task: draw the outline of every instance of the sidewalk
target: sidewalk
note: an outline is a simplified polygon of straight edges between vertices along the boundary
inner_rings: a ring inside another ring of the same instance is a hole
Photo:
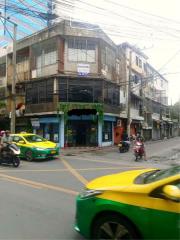
[[[72,155],[86,152],[101,151],[106,151],[115,149],[119,148],[115,145],[111,146],[103,147],[72,147],[62,148],[60,151],[60,155],[68,156],[69,154],[69,156]]]
[[[99,146],[93,147],[70,147],[62,148],[60,151],[60,155],[65,156],[67,156],[74,155],[86,152],[101,151],[105,152],[108,151],[117,150],[118,148],[118,146],[116,145],[112,145],[114,146],[98,147]],[[162,142],[167,141],[171,139],[179,138],[180,137],[176,137],[168,139],[153,140],[145,142],[145,145],[154,144],[158,142]],[[132,148],[132,145],[131,146]]]

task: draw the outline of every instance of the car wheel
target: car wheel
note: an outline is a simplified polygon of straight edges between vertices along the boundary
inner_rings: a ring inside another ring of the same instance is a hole
[[[119,149],[120,154],[121,153],[123,153],[123,150],[121,146]]]
[[[134,228],[133,228],[131,223],[126,220],[126,219],[119,216],[119,215],[114,214],[110,214],[101,217],[96,220],[94,226],[92,230],[92,238],[95,239],[138,239],[138,236]]]
[[[32,151],[28,150],[25,154],[26,160],[28,161],[32,161],[33,160],[33,156]]]

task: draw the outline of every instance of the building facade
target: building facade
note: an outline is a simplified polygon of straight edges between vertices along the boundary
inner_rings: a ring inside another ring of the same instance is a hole
[[[116,62],[117,50],[115,45],[101,30],[93,31],[89,25],[85,29],[80,29],[79,23],[75,23],[76,27],[71,27],[70,22],[66,21],[60,23],[21,40],[17,44],[17,51],[16,68],[17,72],[16,93],[16,106],[25,104],[25,115],[16,118],[16,131],[21,131],[30,130],[27,126],[31,125],[32,131],[58,143],[61,147],[68,146],[104,146],[114,144],[114,126],[119,118],[120,106],[120,88],[118,80],[118,74],[116,70]],[[12,71],[12,52],[10,48],[6,55],[7,75],[7,111],[11,112],[11,93]]]
[[[61,147],[74,146],[107,146],[119,143],[122,134],[127,128],[128,107],[130,107],[131,131],[131,135],[136,135],[138,131],[142,132],[146,139],[157,139],[163,136],[171,137],[171,124],[168,113],[167,98],[167,81],[153,68],[147,62],[147,56],[143,54],[140,50],[127,43],[116,46],[106,34],[96,26],[74,22],[73,27],[71,22],[64,20],[59,23],[30,36],[18,41],[17,46],[16,70],[17,74],[16,87],[16,132],[25,131],[30,131],[38,134],[50,140],[57,142]],[[6,54],[0,57],[0,116],[1,126],[9,122],[11,109],[12,95],[11,97],[12,73],[12,46],[6,48]],[[130,94],[130,103],[128,100],[128,94]]]
[[[143,135],[146,140],[152,140],[162,139],[166,137],[168,138],[173,136],[173,126],[169,111],[168,102],[168,81],[156,70],[148,63],[148,58],[142,51],[128,43],[124,43],[118,46],[118,51],[120,58],[120,65],[121,101],[121,105],[123,102],[124,109],[122,109],[120,114],[122,122],[124,122],[124,126],[127,126],[128,110],[128,106],[130,109],[130,135],[136,135],[139,131]],[[130,95],[128,99],[128,94]],[[124,99],[121,97],[124,96]]]

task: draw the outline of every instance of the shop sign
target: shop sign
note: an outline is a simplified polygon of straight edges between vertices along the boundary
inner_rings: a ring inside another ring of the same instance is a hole
[[[38,128],[39,126],[40,128],[40,123],[38,118],[34,119],[36,118],[32,119],[31,120],[32,127]]]
[[[108,134],[105,134],[104,139],[107,140],[108,140]]]
[[[88,64],[77,64],[77,69],[78,75],[83,76],[87,76],[89,74],[90,70],[90,65]]]

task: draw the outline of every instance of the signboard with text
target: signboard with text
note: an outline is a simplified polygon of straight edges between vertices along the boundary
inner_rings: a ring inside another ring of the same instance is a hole
[[[83,76],[87,76],[89,74],[90,70],[90,65],[88,64],[77,64],[77,69],[78,75]]]

